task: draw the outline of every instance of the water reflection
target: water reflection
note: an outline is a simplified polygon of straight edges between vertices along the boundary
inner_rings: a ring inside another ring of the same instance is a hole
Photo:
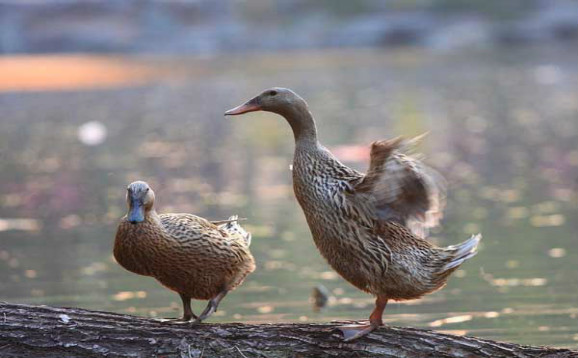
[[[124,212],[124,187],[135,179],[146,179],[159,191],[159,211],[191,212],[217,220],[234,211],[247,219],[259,268],[236,293],[226,298],[213,321],[320,321],[364,318],[372,298],[357,291],[332,272],[315,249],[303,217],[292,194],[289,166],[294,143],[288,126],[272,114],[256,114],[234,121],[222,118],[223,110],[266,87],[281,85],[294,88],[306,98],[318,120],[322,140],[349,165],[364,170],[368,142],[386,137],[431,132],[421,148],[428,158],[450,181],[449,208],[442,228],[432,233],[432,241],[445,245],[458,242],[474,231],[485,233],[481,253],[453,276],[447,288],[421,300],[389,305],[384,318],[390,324],[429,327],[523,343],[576,346],[576,324],[578,295],[576,237],[578,158],[577,150],[578,74],[574,65],[575,51],[564,48],[538,49],[521,48],[509,51],[428,56],[413,50],[302,53],[212,60],[172,59],[173,72],[134,83],[127,76],[116,88],[64,92],[6,93],[0,95],[1,190],[0,215],[0,300],[93,308],[160,317],[176,316],[180,307],[174,296],[151,279],[132,275],[119,268],[110,255],[116,222]],[[321,312],[313,312],[310,301],[311,288],[323,284],[333,297]],[[78,129],[93,122],[84,141]],[[96,138],[93,123],[100,123]]]

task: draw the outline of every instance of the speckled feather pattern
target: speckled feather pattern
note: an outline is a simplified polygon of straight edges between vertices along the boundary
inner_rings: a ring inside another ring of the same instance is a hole
[[[414,299],[443,287],[449,275],[466,259],[472,256],[464,257],[459,245],[454,248],[439,248],[417,235],[404,224],[416,213],[424,213],[440,203],[428,202],[426,187],[419,188],[420,183],[414,183],[418,190],[416,198],[402,199],[398,204],[407,211],[401,212],[389,203],[396,200],[384,200],[379,191],[384,186],[374,185],[388,179],[387,174],[379,169],[387,166],[387,162],[392,160],[399,162],[407,159],[392,146],[389,150],[379,147],[372,151],[372,164],[367,176],[343,165],[326,149],[318,143],[304,145],[297,143],[293,165],[293,181],[295,194],[303,210],[317,247],[328,262],[342,277],[361,290],[389,299],[400,300]],[[382,216],[383,207],[388,205],[392,215]],[[455,260],[462,260],[454,267],[447,269],[447,265]],[[410,175],[422,175],[411,171]]]
[[[226,225],[217,226],[202,218],[191,214],[158,214],[151,212],[143,222],[135,225],[129,222],[126,217],[121,220],[117,231],[114,248],[114,255],[118,263],[126,269],[137,274],[154,277],[167,288],[194,299],[211,299],[224,290],[232,290],[241,284],[247,275],[254,271],[255,267],[254,259],[249,250],[247,240],[236,227],[238,224],[228,226],[235,229],[229,232]]]

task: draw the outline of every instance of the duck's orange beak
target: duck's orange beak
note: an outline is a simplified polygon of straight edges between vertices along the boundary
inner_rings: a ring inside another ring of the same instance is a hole
[[[241,105],[229,110],[225,112],[225,115],[238,115],[250,112],[258,111],[261,110],[261,107],[255,99],[253,99]]]

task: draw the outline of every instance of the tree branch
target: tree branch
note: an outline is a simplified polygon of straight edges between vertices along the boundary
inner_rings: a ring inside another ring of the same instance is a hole
[[[4,358],[42,357],[46,358],[77,357],[123,357],[196,358],[227,357],[247,358],[258,357],[466,357],[517,357],[539,357],[543,358],[578,357],[578,351],[543,347],[532,347],[469,337],[457,336],[410,328],[389,327],[381,329],[357,341],[344,343],[340,334],[336,329],[337,323],[323,324],[242,324],[238,323],[193,325],[187,324],[161,323],[155,320],[126,315],[80,309],[0,303],[0,356]]]

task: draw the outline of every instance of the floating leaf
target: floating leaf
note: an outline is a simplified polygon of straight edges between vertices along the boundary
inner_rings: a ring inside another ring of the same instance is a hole
[[[270,305],[265,305],[267,306],[262,306],[257,308],[257,310],[258,312],[263,314],[270,313],[274,311],[274,307]]]
[[[130,291],[122,291],[120,292],[119,292],[113,296],[113,299],[117,301],[123,301],[136,298],[146,298],[147,294],[145,291],[134,291],[136,292]]]
[[[496,318],[500,316],[500,313],[495,311],[489,311],[491,312],[486,312],[482,315],[486,318]]]
[[[439,327],[446,324],[459,323],[468,321],[473,319],[473,315],[459,315],[461,316],[457,316],[449,317],[447,318],[434,321],[429,324],[430,327]]]
[[[541,215],[543,216],[538,215],[532,216],[530,220],[531,225],[537,227],[549,227],[560,226],[565,223],[565,216],[561,214],[555,214],[553,215]]]
[[[550,257],[555,258],[560,258],[566,256],[566,250],[563,248],[551,248],[548,253]]]

